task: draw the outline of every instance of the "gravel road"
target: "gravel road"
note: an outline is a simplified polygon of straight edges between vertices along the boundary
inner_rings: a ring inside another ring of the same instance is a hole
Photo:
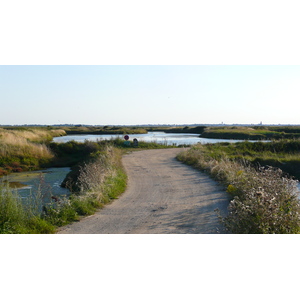
[[[127,233],[144,234],[166,234],[170,233],[177,234],[214,233],[223,232],[213,209],[219,208],[225,215],[228,202],[228,197],[218,184],[206,175],[176,160],[175,157],[182,149],[175,148],[171,149],[146,150],[133,152],[123,157],[123,163],[128,175],[128,187],[124,194],[93,215],[61,228],[58,234],[123,234]]]

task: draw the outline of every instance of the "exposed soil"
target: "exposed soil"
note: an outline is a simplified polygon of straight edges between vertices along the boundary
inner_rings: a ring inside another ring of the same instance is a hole
[[[175,148],[173,149],[164,149],[137,151],[124,156],[123,163],[128,175],[128,188],[122,196],[93,215],[85,218],[80,221],[61,228],[58,233],[63,234],[123,234],[127,233],[148,234],[164,234],[171,233],[175,234],[214,233],[220,233],[224,232],[219,223],[214,209],[219,208],[224,215],[227,211],[228,196],[220,186],[207,175],[192,168],[176,160],[176,156],[182,149]]]

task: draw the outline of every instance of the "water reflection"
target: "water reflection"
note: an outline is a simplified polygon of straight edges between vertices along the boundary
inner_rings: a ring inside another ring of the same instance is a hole
[[[22,199],[41,197],[45,202],[49,202],[53,196],[62,197],[70,195],[70,191],[67,189],[60,186],[65,177],[70,170],[70,168],[50,168],[40,171],[36,171],[17,173],[10,174],[1,178],[0,179],[0,183],[5,184],[12,188],[16,190]]]

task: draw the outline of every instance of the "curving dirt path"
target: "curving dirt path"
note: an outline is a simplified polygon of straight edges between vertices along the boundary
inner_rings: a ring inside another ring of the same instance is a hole
[[[175,157],[182,149],[175,148],[171,149],[145,150],[133,152],[123,157],[123,163],[128,175],[128,187],[124,194],[118,199],[109,204],[95,214],[85,218],[78,222],[63,227],[58,233],[63,234],[123,234],[127,233],[150,234],[162,234],[171,233],[175,234],[192,233],[214,233],[223,232],[213,209],[218,208],[225,214],[228,203],[228,197],[218,184],[206,175],[176,160]]]

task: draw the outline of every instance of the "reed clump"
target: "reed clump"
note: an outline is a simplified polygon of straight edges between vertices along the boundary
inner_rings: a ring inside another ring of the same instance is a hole
[[[228,215],[224,218],[219,213],[219,218],[229,232],[234,233],[299,233],[300,227],[300,209],[297,186],[298,182],[284,174],[281,169],[269,166],[259,167],[254,167],[246,160],[241,159],[235,160],[229,157],[225,151],[213,151],[214,145],[197,145],[179,155],[178,159],[207,172],[214,178],[222,183],[227,189],[227,191],[233,198],[228,207]]]
[[[68,201],[64,201],[64,204],[56,208],[51,207],[46,207],[45,219],[50,221],[57,226],[62,226],[68,223],[79,219],[80,216],[90,215],[107,203],[118,197],[125,190],[127,179],[121,161],[122,154],[120,150],[112,146],[105,146],[101,151],[97,151],[91,154],[90,159],[80,165],[75,176],[69,177],[65,185],[70,188],[73,192]]]

